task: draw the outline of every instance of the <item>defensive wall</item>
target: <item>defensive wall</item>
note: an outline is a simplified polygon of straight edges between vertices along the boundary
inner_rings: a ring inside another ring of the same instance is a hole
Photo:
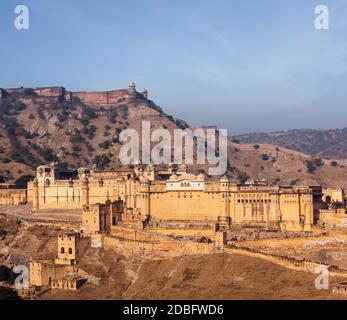
[[[91,92],[84,91],[74,92],[68,91],[62,86],[49,87],[27,88],[20,88],[0,89],[0,98],[7,97],[5,96],[13,94],[26,95],[30,95],[34,94],[40,97],[63,99],[67,101],[72,101],[75,97],[80,99],[83,103],[91,105],[95,105],[106,106],[115,105],[125,100],[128,101],[134,98],[138,98],[142,99],[147,98],[148,91],[146,90],[142,93],[136,92],[136,87],[134,83],[130,84],[128,89],[124,89],[105,91],[89,91]]]
[[[282,248],[290,246],[291,247],[301,247],[306,245],[313,241],[323,241],[328,240],[334,238],[338,238],[347,241],[347,234],[340,232],[336,231],[336,232],[329,230],[329,234],[326,235],[316,236],[311,235],[306,237],[290,238],[278,239],[274,238],[258,240],[251,240],[242,242],[242,247],[267,248],[273,248],[278,247]]]
[[[113,250],[120,254],[128,257],[134,255],[138,255],[145,259],[160,259],[188,255],[199,255],[212,254],[215,252],[214,248],[214,244],[200,243],[193,241],[186,241],[174,239],[166,235],[156,234],[152,232],[127,229],[119,227],[112,227],[111,234],[109,235],[104,235],[103,240],[103,246],[105,250]]]
[[[298,259],[284,255],[277,255],[263,252],[257,249],[239,246],[229,247],[224,248],[224,253],[229,254],[237,254],[251,257],[258,258],[271,262],[286,268],[297,271],[302,271],[314,273],[318,267],[326,267],[329,272],[331,276],[347,277],[347,270],[337,266],[321,263],[315,262],[305,259]]]
[[[26,204],[27,202],[27,190],[25,189],[0,189],[0,205],[15,205]]]

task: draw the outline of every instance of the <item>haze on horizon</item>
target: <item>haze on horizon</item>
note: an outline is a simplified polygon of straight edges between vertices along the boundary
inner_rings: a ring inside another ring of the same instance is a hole
[[[135,81],[139,91],[147,87],[151,98],[167,112],[196,126],[214,124],[229,130],[229,134],[235,134],[259,131],[275,131],[296,128],[333,128],[347,126],[347,18],[347,0],[303,0],[266,0],[261,2],[252,0],[225,0],[209,1],[159,0],[111,1],[25,0],[21,2],[11,0],[0,3],[0,87],[28,87],[61,85],[72,91],[87,90],[108,90],[126,87],[130,81]],[[19,4],[26,4],[30,11],[30,30],[19,31],[14,28],[14,7]],[[330,30],[316,30],[314,26],[314,8],[319,4],[327,4],[330,12]]]

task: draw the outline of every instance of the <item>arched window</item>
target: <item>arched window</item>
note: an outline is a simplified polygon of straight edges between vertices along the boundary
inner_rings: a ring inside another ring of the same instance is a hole
[[[64,247],[61,247],[61,253],[64,254],[65,252],[65,251]]]
[[[69,254],[72,254],[72,248],[69,248],[68,250]]]

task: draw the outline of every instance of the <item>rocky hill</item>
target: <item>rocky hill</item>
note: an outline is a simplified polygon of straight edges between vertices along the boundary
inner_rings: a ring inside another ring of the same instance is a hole
[[[336,187],[347,187],[347,168],[347,160],[343,159],[329,159],[310,156],[306,154],[268,144],[240,144],[236,139],[230,139],[228,155],[232,170],[235,165],[237,170],[236,176],[242,181],[248,178],[252,178],[258,180],[264,179],[273,184],[296,185],[318,185]]]
[[[172,132],[176,128],[188,128],[188,124],[167,114],[152,101],[148,99],[146,91],[142,93],[137,92],[132,84],[128,89],[117,90],[106,92],[70,92],[61,87],[47,88],[0,89],[0,182],[8,182],[28,174],[33,174],[36,166],[56,161],[58,168],[77,168],[81,166],[91,167],[95,164],[98,169],[117,169],[120,165],[118,157],[120,146],[119,133],[126,128],[132,128],[140,132],[142,120],[150,120],[152,128],[165,128]],[[237,140],[229,138],[228,148],[229,164],[228,163],[229,176],[236,182],[243,182],[249,178],[266,179],[271,183],[296,185],[301,184],[320,184],[332,186],[347,186],[347,162],[343,159],[336,160],[310,156],[302,153],[268,144],[240,144]],[[194,166],[192,170],[201,170],[201,168]]]
[[[308,129],[283,131],[279,132],[263,133],[250,133],[234,137],[244,143],[262,143],[271,144],[302,152],[313,156],[333,158],[347,158],[347,127],[342,129],[318,130]]]
[[[76,93],[68,92],[63,88],[58,88],[18,89],[1,90],[0,112],[0,175],[3,180],[11,180],[25,173],[31,173],[39,165],[57,161],[60,168],[77,168],[81,166],[91,166],[95,164],[99,169],[116,168],[119,164],[117,156],[120,147],[119,134],[123,129],[130,127],[140,132],[142,119],[151,120],[152,129],[162,127],[171,130],[189,126],[184,122],[164,113],[162,109],[146,98],[146,96],[137,92],[131,92],[131,88],[124,90],[117,90],[109,92],[82,92]]]

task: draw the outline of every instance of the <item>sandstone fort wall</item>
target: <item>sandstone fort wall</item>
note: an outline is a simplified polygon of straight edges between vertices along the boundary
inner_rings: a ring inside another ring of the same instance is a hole
[[[113,236],[104,236],[104,250],[113,250],[122,255],[129,257],[135,254],[147,259],[156,259],[169,258],[187,255],[197,255],[214,254],[214,244],[206,244],[184,241],[171,240],[151,241],[146,242],[137,240],[126,239]]]
[[[103,105],[116,104],[121,102],[124,100],[129,99],[128,90],[113,90],[115,91],[95,92],[74,92],[72,93],[72,97],[77,97],[83,102],[87,104]]]
[[[27,190],[23,189],[0,189],[0,205],[14,205],[25,204],[27,201]]]
[[[315,270],[319,267],[325,266],[329,272],[330,275],[334,276],[347,277],[347,269],[344,269],[337,266],[328,265],[320,263],[309,261],[304,259],[300,260],[290,257],[271,254],[262,252],[252,248],[248,248],[244,247],[240,248],[224,248],[224,253],[231,254],[238,254],[261,259],[271,262],[289,269],[297,271],[307,271],[315,274]]]

